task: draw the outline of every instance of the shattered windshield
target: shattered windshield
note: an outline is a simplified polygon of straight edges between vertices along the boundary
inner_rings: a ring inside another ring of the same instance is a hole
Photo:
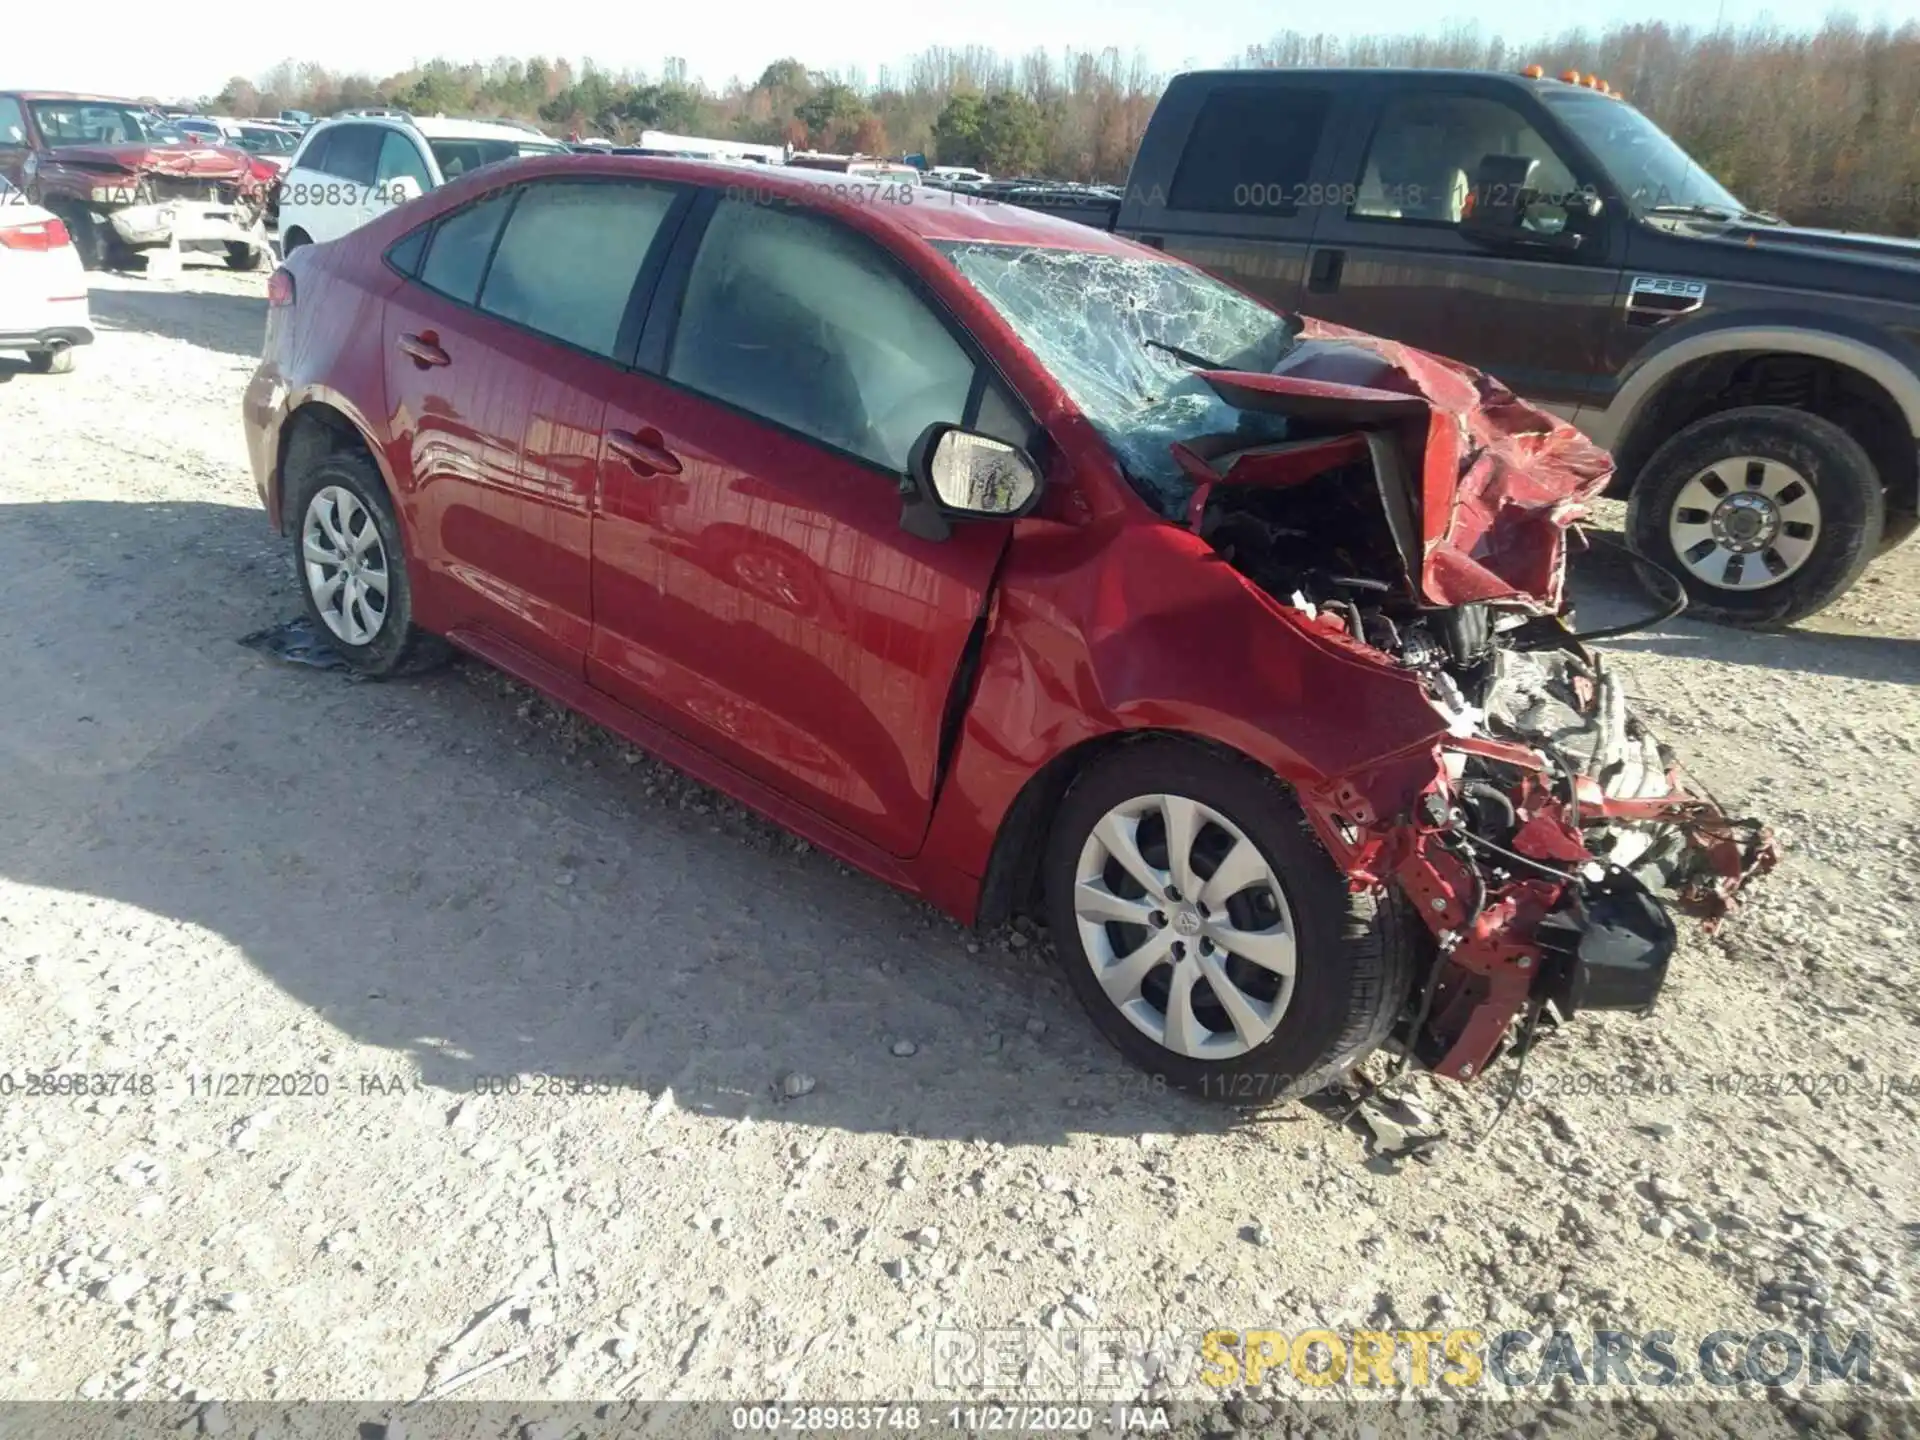
[[[1163,513],[1178,516],[1193,486],[1170,452],[1172,443],[1237,430],[1249,446],[1285,438],[1283,417],[1240,411],[1222,399],[1195,374],[1200,369],[1270,372],[1291,347],[1300,328],[1296,319],[1276,313],[1195,268],[1169,261],[1058,248],[971,242],[943,242],[939,247],[1059,382],[1109,444],[1129,478]]]
[[[32,102],[31,109],[47,146],[55,149],[81,145],[126,144],[153,140],[159,122],[137,109],[108,102],[55,100]]]

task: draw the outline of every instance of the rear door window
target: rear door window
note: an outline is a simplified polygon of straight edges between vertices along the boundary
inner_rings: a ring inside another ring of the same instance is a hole
[[[508,189],[496,191],[442,219],[434,231],[420,274],[421,283],[461,303],[474,304],[497,236],[517,191]]]
[[[1217,90],[1202,103],[1168,192],[1169,209],[1221,214],[1291,215],[1312,202],[1308,184],[1332,99],[1326,90],[1229,85]]]
[[[654,184],[581,180],[537,182],[526,187],[507,222],[480,294],[479,306],[490,313],[603,356],[613,357],[631,291],[678,194],[673,188]]]

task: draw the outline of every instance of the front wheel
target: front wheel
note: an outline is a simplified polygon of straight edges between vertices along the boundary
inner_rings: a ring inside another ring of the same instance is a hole
[[[1259,1103],[1306,1094],[1357,1063],[1386,1037],[1409,990],[1413,951],[1390,905],[1354,892],[1315,838],[1291,793],[1269,772],[1242,758],[1169,737],[1122,744],[1087,770],[1064,797],[1050,836],[1044,876],[1049,927],[1070,982],[1098,1027],[1135,1065],[1171,1085],[1227,1101]]]
[[[48,349],[31,352],[28,357],[29,368],[34,374],[67,374],[75,370],[76,358],[74,347],[67,345],[60,345]]]
[[[412,623],[410,582],[400,529],[384,485],[369,459],[359,454],[335,452],[324,457],[291,480],[289,513],[295,522],[289,527],[295,563],[310,620],[355,671],[375,678],[423,668],[445,656],[445,643]]]
[[[248,272],[260,269],[267,253],[265,247],[236,242],[228,242],[225,247],[225,261],[227,268],[236,271]]]
[[[1626,525],[1636,550],[1678,576],[1688,592],[1690,614],[1751,628],[1785,625],[1814,614],[1850,589],[1878,549],[1886,512],[1881,477],[1861,444],[1832,421],[1790,407],[1745,407],[1712,415],[1681,430],[1655,452],[1634,482]]]

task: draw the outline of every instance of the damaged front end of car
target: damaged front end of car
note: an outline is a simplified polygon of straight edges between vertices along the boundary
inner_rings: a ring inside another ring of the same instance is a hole
[[[1200,378],[1237,413],[1285,420],[1280,441],[1271,423],[1176,442],[1173,455],[1191,483],[1186,522],[1287,617],[1330,643],[1412,674],[1447,726],[1437,743],[1301,790],[1301,799],[1323,843],[1356,887],[1393,886],[1424,921],[1434,959],[1417,989],[1403,1041],[1436,1074],[1467,1080],[1485,1071],[1521,1015],[1652,1009],[1677,941],[1669,907],[1717,925],[1745,884],[1777,861],[1773,837],[1757,820],[1730,818],[1629,710],[1620,681],[1570,627],[1564,584],[1568,532],[1611,476],[1610,458],[1572,429],[1475,371],[1375,338],[1311,322],[1272,372],[1203,371]]]

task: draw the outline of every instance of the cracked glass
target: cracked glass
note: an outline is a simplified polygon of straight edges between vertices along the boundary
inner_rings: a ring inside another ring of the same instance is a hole
[[[1178,519],[1194,486],[1173,456],[1171,445],[1207,435],[1232,434],[1249,446],[1285,439],[1287,422],[1278,415],[1243,412],[1219,397],[1196,373],[1202,369],[1271,372],[1297,339],[1299,321],[1271,310],[1195,268],[1159,259],[1057,248],[972,242],[946,242],[939,246],[967,281],[983,295],[1070,396],[1105,440],[1132,484],[1163,513]]]

